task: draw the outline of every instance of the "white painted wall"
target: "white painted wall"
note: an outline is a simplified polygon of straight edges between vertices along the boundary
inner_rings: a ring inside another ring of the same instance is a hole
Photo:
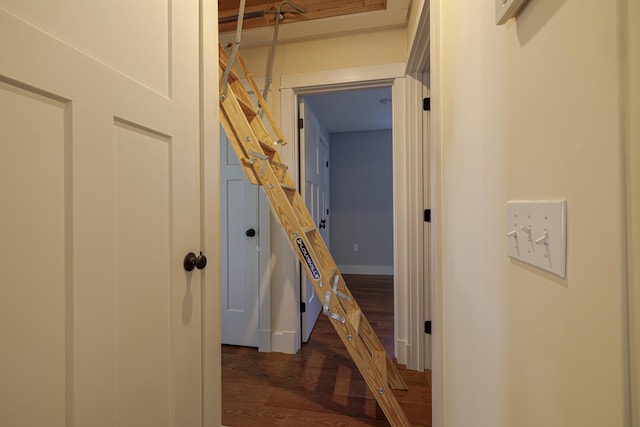
[[[439,126],[434,154],[440,175],[435,216],[440,256],[438,294],[441,309],[438,328],[440,351],[434,381],[444,392],[433,405],[436,425],[494,427],[630,425],[625,413],[626,388],[628,380],[626,341],[625,189],[623,113],[623,25],[619,7],[632,1],[594,0],[531,1],[518,19],[503,26],[495,26],[493,2],[449,0],[431,2],[435,39],[432,75],[435,125]],[[506,254],[506,200],[525,199],[566,199],[568,204],[567,279],[562,279],[510,260]]]

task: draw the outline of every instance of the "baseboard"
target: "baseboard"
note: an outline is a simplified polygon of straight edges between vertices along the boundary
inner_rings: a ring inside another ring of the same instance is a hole
[[[297,351],[299,346],[298,341],[298,334],[294,331],[283,331],[279,332],[275,332],[271,333],[271,352],[276,352],[288,354],[295,354]]]
[[[283,353],[288,354],[296,354],[299,348],[299,344],[300,340],[297,331],[283,331]]]
[[[407,364],[407,358],[409,343],[405,340],[396,340],[395,351],[396,349],[396,357],[398,364],[405,365]]]
[[[338,265],[339,269],[341,273],[346,274],[353,274],[376,275],[394,275],[394,270],[393,265],[389,266],[379,265]]]
[[[271,337],[271,330],[264,330],[262,329],[258,331],[258,351],[261,352],[270,352],[272,351],[271,346],[272,342]]]

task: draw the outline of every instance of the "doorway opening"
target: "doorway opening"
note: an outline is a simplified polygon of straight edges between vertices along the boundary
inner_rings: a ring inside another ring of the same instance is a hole
[[[423,370],[424,329],[419,327],[424,320],[423,306],[416,303],[421,300],[421,280],[413,280],[414,270],[422,266],[419,254],[412,248],[420,246],[421,234],[409,232],[420,227],[422,218],[411,214],[417,204],[422,204],[422,193],[418,194],[418,181],[410,177],[422,175],[414,171],[415,154],[412,150],[419,146],[408,142],[414,140],[412,117],[417,114],[408,109],[409,103],[415,101],[411,94],[416,89],[406,77],[404,64],[389,64],[375,67],[366,67],[286,76],[282,75],[280,92],[281,128],[285,139],[295,142],[298,129],[298,99],[318,94],[351,90],[391,87],[392,124],[393,228],[394,323],[393,327],[395,339],[393,352],[399,363],[410,369]],[[295,313],[285,313],[285,322],[294,322],[299,333],[290,350],[293,354],[301,347],[300,330],[300,313],[297,309]],[[297,165],[299,156],[297,143],[284,146],[281,155],[289,164]],[[299,280],[286,290],[300,298]]]
[[[343,275],[355,275],[354,280],[365,281],[369,278],[373,287],[382,283],[392,286],[394,270],[394,229],[392,99],[392,87],[386,86],[327,91],[298,96],[299,139],[300,188],[307,204],[314,217],[338,267]],[[301,342],[307,342],[321,308],[306,277],[302,277],[300,292],[305,311],[301,313]],[[394,325],[394,311],[388,324]]]

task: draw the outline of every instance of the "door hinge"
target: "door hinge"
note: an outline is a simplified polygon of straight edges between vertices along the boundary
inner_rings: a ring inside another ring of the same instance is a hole
[[[425,326],[424,324],[425,329],[425,333],[427,334],[431,334],[431,321],[425,321]]]
[[[299,118],[299,119],[298,123],[299,129],[303,129],[304,125],[304,120],[303,118]]]
[[[431,209],[425,209],[424,212],[424,222],[431,222]]]
[[[300,311],[301,313],[305,313],[306,311],[306,304],[305,302],[301,302],[300,305]]]
[[[423,110],[426,111],[430,111],[430,98],[423,98]]]

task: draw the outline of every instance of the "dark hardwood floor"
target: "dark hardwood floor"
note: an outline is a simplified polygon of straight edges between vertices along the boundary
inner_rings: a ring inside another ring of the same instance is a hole
[[[388,426],[386,419],[326,316],[321,314],[310,339],[297,354],[259,353],[253,348],[222,346],[222,414],[223,424],[230,427],[261,426]],[[392,276],[374,276],[344,275],[349,288],[389,354],[393,357],[393,291]],[[399,365],[399,370],[409,387],[408,391],[393,391],[396,397],[414,426],[431,426],[431,379],[430,372],[409,371]]]

